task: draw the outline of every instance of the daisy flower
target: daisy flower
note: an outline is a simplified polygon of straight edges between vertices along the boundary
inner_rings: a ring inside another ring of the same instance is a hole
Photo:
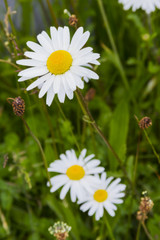
[[[97,221],[98,220],[103,216],[104,210],[105,209],[108,213],[111,216],[115,216],[115,211],[118,208],[114,205],[123,203],[123,201],[124,200],[120,199],[126,195],[121,191],[125,191],[126,185],[118,183],[122,180],[119,178],[115,179],[117,180],[112,181],[113,177],[106,178],[106,174],[105,172],[101,174],[101,178],[100,179],[98,175],[96,178],[101,181],[101,184],[97,187],[93,189],[92,188],[92,193],[87,193],[86,196],[82,201],[78,201],[79,204],[82,204],[80,208],[83,212],[84,212],[89,210],[88,215],[91,216],[95,213],[95,217]]]
[[[83,89],[85,80],[87,83],[90,78],[94,79],[98,79],[99,77],[96,73],[89,69],[94,64],[99,65],[99,62],[96,60],[101,56],[97,53],[93,53],[92,48],[88,47],[82,48],[87,41],[90,35],[89,31],[83,32],[83,27],[79,27],[76,31],[70,43],[70,35],[69,28],[65,26],[64,28],[60,27],[59,26],[57,30],[55,27],[50,27],[50,31],[51,39],[45,31],[41,31],[43,32],[37,36],[38,44],[31,41],[27,41],[27,46],[33,51],[27,51],[23,54],[30,59],[26,59],[18,60],[17,63],[18,64],[31,67],[30,68],[20,71],[18,75],[20,77],[18,81],[20,82],[37,77],[39,78],[27,87],[27,90],[30,90],[36,87],[40,87],[39,98],[42,98],[47,92],[46,103],[49,107],[57,93],[59,101],[63,103],[65,99],[65,94],[69,99],[73,99],[73,93],[76,89],[76,87]],[[82,80],[82,76],[84,80]]]
[[[154,11],[155,11],[156,7],[159,8],[160,8],[160,0],[119,0],[119,3],[122,3],[124,5],[124,9],[127,10],[130,8],[132,8],[133,11],[135,11],[140,8],[141,8],[145,11],[146,11],[147,14],[149,14]]]
[[[77,158],[74,150],[68,150],[67,149],[66,154],[61,154],[60,156],[60,160],[57,160],[50,164],[49,168],[48,169],[49,172],[55,172],[60,173],[60,174],[51,178],[51,186],[52,184],[50,191],[54,192],[58,189],[63,186],[63,187],[60,193],[60,199],[64,199],[68,191],[70,190],[70,195],[72,202],[75,202],[77,198],[81,201],[83,197],[86,190],[88,192],[92,192],[92,190],[93,186],[97,185],[97,178],[93,175],[91,174],[96,174],[101,173],[104,171],[104,167],[99,167],[100,161],[101,160],[93,159],[95,154],[92,154],[88,156],[86,156],[86,149],[82,149],[80,156]],[[46,184],[49,186],[49,183]]]

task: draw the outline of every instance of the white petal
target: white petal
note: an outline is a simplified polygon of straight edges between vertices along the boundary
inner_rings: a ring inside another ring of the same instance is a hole
[[[43,85],[39,93],[39,98],[42,98],[46,93],[52,84],[53,82],[53,76],[51,76]]]
[[[49,52],[47,56],[38,52],[37,53],[33,52],[26,51],[24,54],[26,57],[37,60],[43,62],[44,62],[45,66],[46,64],[46,62],[50,54],[49,55]]]
[[[65,185],[64,186],[61,191],[60,195],[60,199],[64,199],[66,195],[69,190],[69,189],[71,186],[71,182],[70,181]]]
[[[33,67],[23,70],[22,71],[18,73],[18,76],[30,77],[31,78],[40,76],[45,74],[48,73],[48,70],[46,66],[41,66],[43,67]]]
[[[82,77],[86,77],[94,79],[99,79],[99,76],[94,72],[89,69],[83,67],[77,66],[71,66],[71,69],[70,67],[71,72],[72,72]]]
[[[21,82],[31,79],[30,77],[20,77],[18,80],[18,82]]]
[[[61,79],[60,75],[56,75],[54,79],[53,87],[54,93],[58,93],[60,88],[61,83]]]
[[[44,64],[44,63],[39,61],[27,59],[24,59],[16,61],[17,64],[27,66],[43,66]]]
[[[52,47],[46,38],[46,36],[45,38],[43,34],[39,34],[38,33],[37,38],[39,42],[46,51],[50,54],[53,52],[53,48]]]
[[[64,50],[68,50],[68,49],[70,42],[70,37],[69,28],[65,26],[63,30],[63,46]]]
[[[58,98],[61,103],[64,103],[65,97],[65,91],[63,85],[64,84],[60,82],[60,88],[58,94]]]
[[[76,89],[76,85],[73,77],[71,73],[69,72],[71,71],[67,71],[64,75],[65,78],[71,90],[75,91]]]
[[[77,42],[79,42],[79,40],[82,36],[83,32],[83,27],[79,27],[76,31],[72,38],[71,43],[69,47],[69,52],[74,52],[72,51],[74,47],[75,48],[77,46]]]
[[[43,47],[42,47],[38,44],[34,42],[30,41],[29,41],[26,43],[29,48],[35,52],[46,56],[47,58],[48,54]]]
[[[43,82],[48,80],[51,76],[51,73],[47,73],[47,74],[39,78],[28,86],[26,90],[28,91],[38,86],[43,83]]]
[[[48,91],[47,94],[46,103],[49,107],[50,106],[53,100],[55,95],[53,91],[53,87],[51,86]]]

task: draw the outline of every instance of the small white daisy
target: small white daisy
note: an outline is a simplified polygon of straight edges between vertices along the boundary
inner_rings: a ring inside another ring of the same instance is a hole
[[[124,9],[127,10],[130,8],[132,8],[133,11],[135,11],[140,8],[144,10],[148,14],[154,11],[155,11],[156,7],[160,9],[160,0],[117,0],[124,5]]]
[[[101,174],[101,178],[100,179],[98,175],[96,180],[101,180],[101,182],[100,186],[96,187],[97,188],[92,189],[92,193],[87,193],[83,200],[82,201],[78,201],[79,204],[82,204],[80,208],[83,212],[88,211],[89,209],[88,215],[91,216],[95,213],[95,217],[97,221],[98,220],[103,216],[104,210],[105,208],[107,212],[108,212],[110,216],[115,216],[115,211],[118,208],[114,205],[123,203],[123,201],[124,200],[120,199],[126,195],[121,191],[125,191],[126,185],[118,183],[122,180],[119,177],[110,184],[111,180],[112,182],[113,177],[106,178],[106,174],[105,172]]]
[[[27,45],[32,51],[28,51],[23,54],[30,59],[26,59],[18,60],[17,63],[18,64],[26,66],[30,66],[30,68],[20,71],[18,75],[20,77],[18,81],[20,82],[23,81],[38,77],[38,79],[28,86],[27,90],[30,90],[36,87],[40,87],[39,98],[42,98],[47,92],[46,104],[50,106],[56,93],[60,102],[64,102],[66,94],[69,99],[73,99],[73,92],[78,87],[83,90],[84,84],[82,77],[87,83],[90,78],[94,79],[98,79],[99,77],[96,73],[89,69],[93,66],[89,64],[94,64],[99,65],[99,62],[96,60],[101,56],[97,53],[93,53],[91,47],[86,47],[82,49],[91,34],[88,31],[83,33],[83,27],[79,27],[76,31],[70,43],[70,33],[68,27],[58,27],[58,30],[54,27],[50,27],[51,39],[45,31],[38,35],[37,37],[39,44],[29,41],[28,40]]]
[[[101,160],[94,159],[94,154],[85,157],[86,153],[86,149],[83,149],[80,154],[79,158],[77,158],[74,150],[68,150],[67,149],[66,154],[61,154],[60,156],[60,160],[57,160],[50,164],[50,166],[48,169],[49,172],[55,172],[60,173],[60,174],[51,178],[51,184],[52,186],[50,190],[51,192],[55,192],[58,189],[63,186],[63,187],[60,193],[60,199],[64,199],[68,191],[70,190],[70,194],[72,202],[75,202],[77,198],[80,200],[84,197],[85,191],[89,192],[93,192],[92,191],[93,186],[97,185],[97,178],[93,175],[91,174],[96,174],[101,173],[104,171],[104,167],[99,167],[100,161]],[[46,184],[49,186],[49,183]]]

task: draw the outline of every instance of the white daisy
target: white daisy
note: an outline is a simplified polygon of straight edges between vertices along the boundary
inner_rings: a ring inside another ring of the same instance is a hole
[[[155,11],[156,7],[160,9],[160,0],[117,0],[124,5],[124,9],[127,10],[130,8],[132,8],[133,11],[135,11],[140,8],[141,8],[148,14],[154,11]]]
[[[123,203],[123,201],[124,200],[120,199],[126,195],[121,191],[125,191],[126,185],[118,183],[122,180],[119,177],[110,184],[111,180],[112,182],[113,177],[106,178],[106,174],[105,172],[101,174],[101,178],[100,179],[98,175],[96,180],[101,180],[101,185],[97,187],[93,190],[92,188],[92,193],[87,193],[83,200],[78,202],[79,204],[83,203],[80,208],[83,212],[88,211],[89,209],[88,215],[91,216],[95,213],[95,217],[97,221],[98,220],[103,216],[104,210],[105,208],[107,212],[108,212],[110,216],[115,216],[115,211],[118,208],[114,205]]]
[[[96,73],[89,69],[87,69],[93,66],[89,64],[94,64],[99,65],[99,62],[96,60],[101,56],[97,53],[93,53],[91,47],[86,47],[82,49],[88,39],[90,34],[88,31],[83,33],[83,27],[79,27],[76,31],[70,43],[70,33],[68,27],[58,27],[58,31],[55,27],[50,27],[51,39],[45,31],[38,35],[37,37],[39,44],[29,41],[28,40],[27,45],[32,51],[28,51],[23,54],[30,59],[17,60],[17,64],[26,66],[30,66],[30,68],[20,71],[18,75],[20,77],[18,81],[20,82],[23,81],[38,77],[38,79],[28,86],[27,90],[30,90],[36,87],[40,86],[39,98],[43,97],[47,92],[46,104],[50,106],[56,93],[57,94],[60,102],[64,102],[66,94],[69,99],[73,99],[73,92],[78,87],[83,90],[84,86],[84,82],[82,80],[82,76],[86,82],[91,78],[94,79],[98,79],[99,77]]]
[[[93,192],[92,191],[93,186],[97,185],[97,178],[93,175],[92,174],[102,173],[105,169],[103,167],[99,167],[100,161],[101,160],[94,159],[94,154],[85,157],[86,153],[86,149],[83,149],[80,154],[79,158],[77,158],[74,150],[68,150],[67,149],[66,154],[61,154],[60,156],[60,160],[57,160],[50,164],[50,166],[48,169],[49,172],[55,172],[60,173],[60,174],[51,178],[51,184],[52,186],[50,190],[51,192],[55,192],[58,189],[63,186],[63,187],[60,193],[60,199],[64,199],[68,191],[70,190],[70,194],[72,202],[75,202],[77,198],[81,201],[84,196],[85,191],[89,192]],[[46,184],[49,186],[49,183]]]

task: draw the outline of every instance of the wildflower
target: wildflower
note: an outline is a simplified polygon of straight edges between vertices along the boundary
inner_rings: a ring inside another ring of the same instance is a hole
[[[95,213],[95,217],[97,221],[98,220],[102,217],[104,213],[104,209],[105,209],[111,217],[115,216],[115,211],[118,208],[114,205],[123,203],[123,201],[124,200],[120,199],[126,195],[121,191],[125,191],[126,185],[118,183],[122,180],[119,178],[115,179],[110,185],[110,183],[113,179],[113,177],[106,178],[106,174],[105,172],[101,174],[101,184],[96,188],[93,190],[92,188],[92,194],[88,193],[85,198],[81,201],[77,202],[80,204],[83,203],[80,208],[80,209],[84,212],[89,210],[88,215],[91,216]],[[99,180],[99,176],[97,176],[97,180]]]
[[[25,111],[25,103],[23,99],[19,96],[20,97],[13,98],[9,98],[7,99],[10,104],[10,100],[12,100],[11,106],[12,104],[14,114],[17,116],[22,117]]]
[[[149,117],[145,117],[141,119],[138,124],[140,125],[138,126],[142,129],[145,129],[152,125],[152,121]]]
[[[96,73],[89,69],[92,66],[89,64],[94,64],[99,65],[98,59],[100,55],[92,52],[93,48],[89,47],[82,48],[88,40],[90,34],[89,31],[83,33],[83,27],[78,28],[70,43],[70,33],[68,27],[58,27],[58,31],[55,27],[50,27],[51,39],[45,31],[43,31],[37,37],[39,44],[29,41],[28,40],[27,45],[32,51],[28,51],[23,54],[31,59],[18,60],[17,63],[18,64],[26,66],[30,66],[30,68],[20,71],[18,75],[20,77],[18,81],[20,82],[23,81],[38,77],[38,79],[28,86],[27,90],[30,90],[36,87],[40,87],[39,98],[42,98],[47,92],[46,104],[50,106],[54,98],[57,93],[59,101],[63,103],[65,100],[65,93],[69,99],[73,99],[73,93],[76,89],[76,87],[83,89],[85,80],[87,83],[89,78],[98,79],[99,77]],[[84,80],[82,80],[82,76]]]
[[[127,9],[132,8],[133,11],[135,11],[140,8],[144,10],[147,14],[149,14],[154,11],[155,11],[156,7],[160,9],[160,0],[117,0],[124,5],[124,10],[129,10]]]
[[[88,155],[90,156],[86,156],[85,157],[87,149],[83,149],[80,154],[79,158],[77,158],[74,150],[68,150],[67,149],[66,154],[61,154],[60,156],[60,160],[57,160],[50,164],[50,166],[48,169],[49,172],[55,172],[60,173],[59,175],[55,176],[50,179],[51,183],[52,186],[50,192],[54,192],[58,189],[63,186],[63,187],[60,194],[60,199],[64,199],[68,191],[70,190],[70,195],[72,202],[75,202],[77,198],[82,199],[84,195],[85,191],[87,191],[91,192],[93,186],[97,184],[97,178],[91,174],[96,174],[101,173],[104,171],[104,167],[99,167],[100,161],[101,160],[93,159],[94,155],[94,154]],[[46,184],[49,186],[49,183]]]
[[[57,239],[58,240],[64,240],[70,235],[68,234],[71,229],[72,228],[65,223],[63,222],[58,222],[60,221],[56,222],[53,226],[50,226],[48,230],[52,236],[53,234]]]
[[[141,199],[139,209],[139,211],[137,213],[137,220],[141,221],[142,222],[143,222],[149,217],[147,216],[148,214],[152,209],[154,205],[153,201],[146,195],[148,193],[146,192],[142,193],[145,196],[141,197]]]

